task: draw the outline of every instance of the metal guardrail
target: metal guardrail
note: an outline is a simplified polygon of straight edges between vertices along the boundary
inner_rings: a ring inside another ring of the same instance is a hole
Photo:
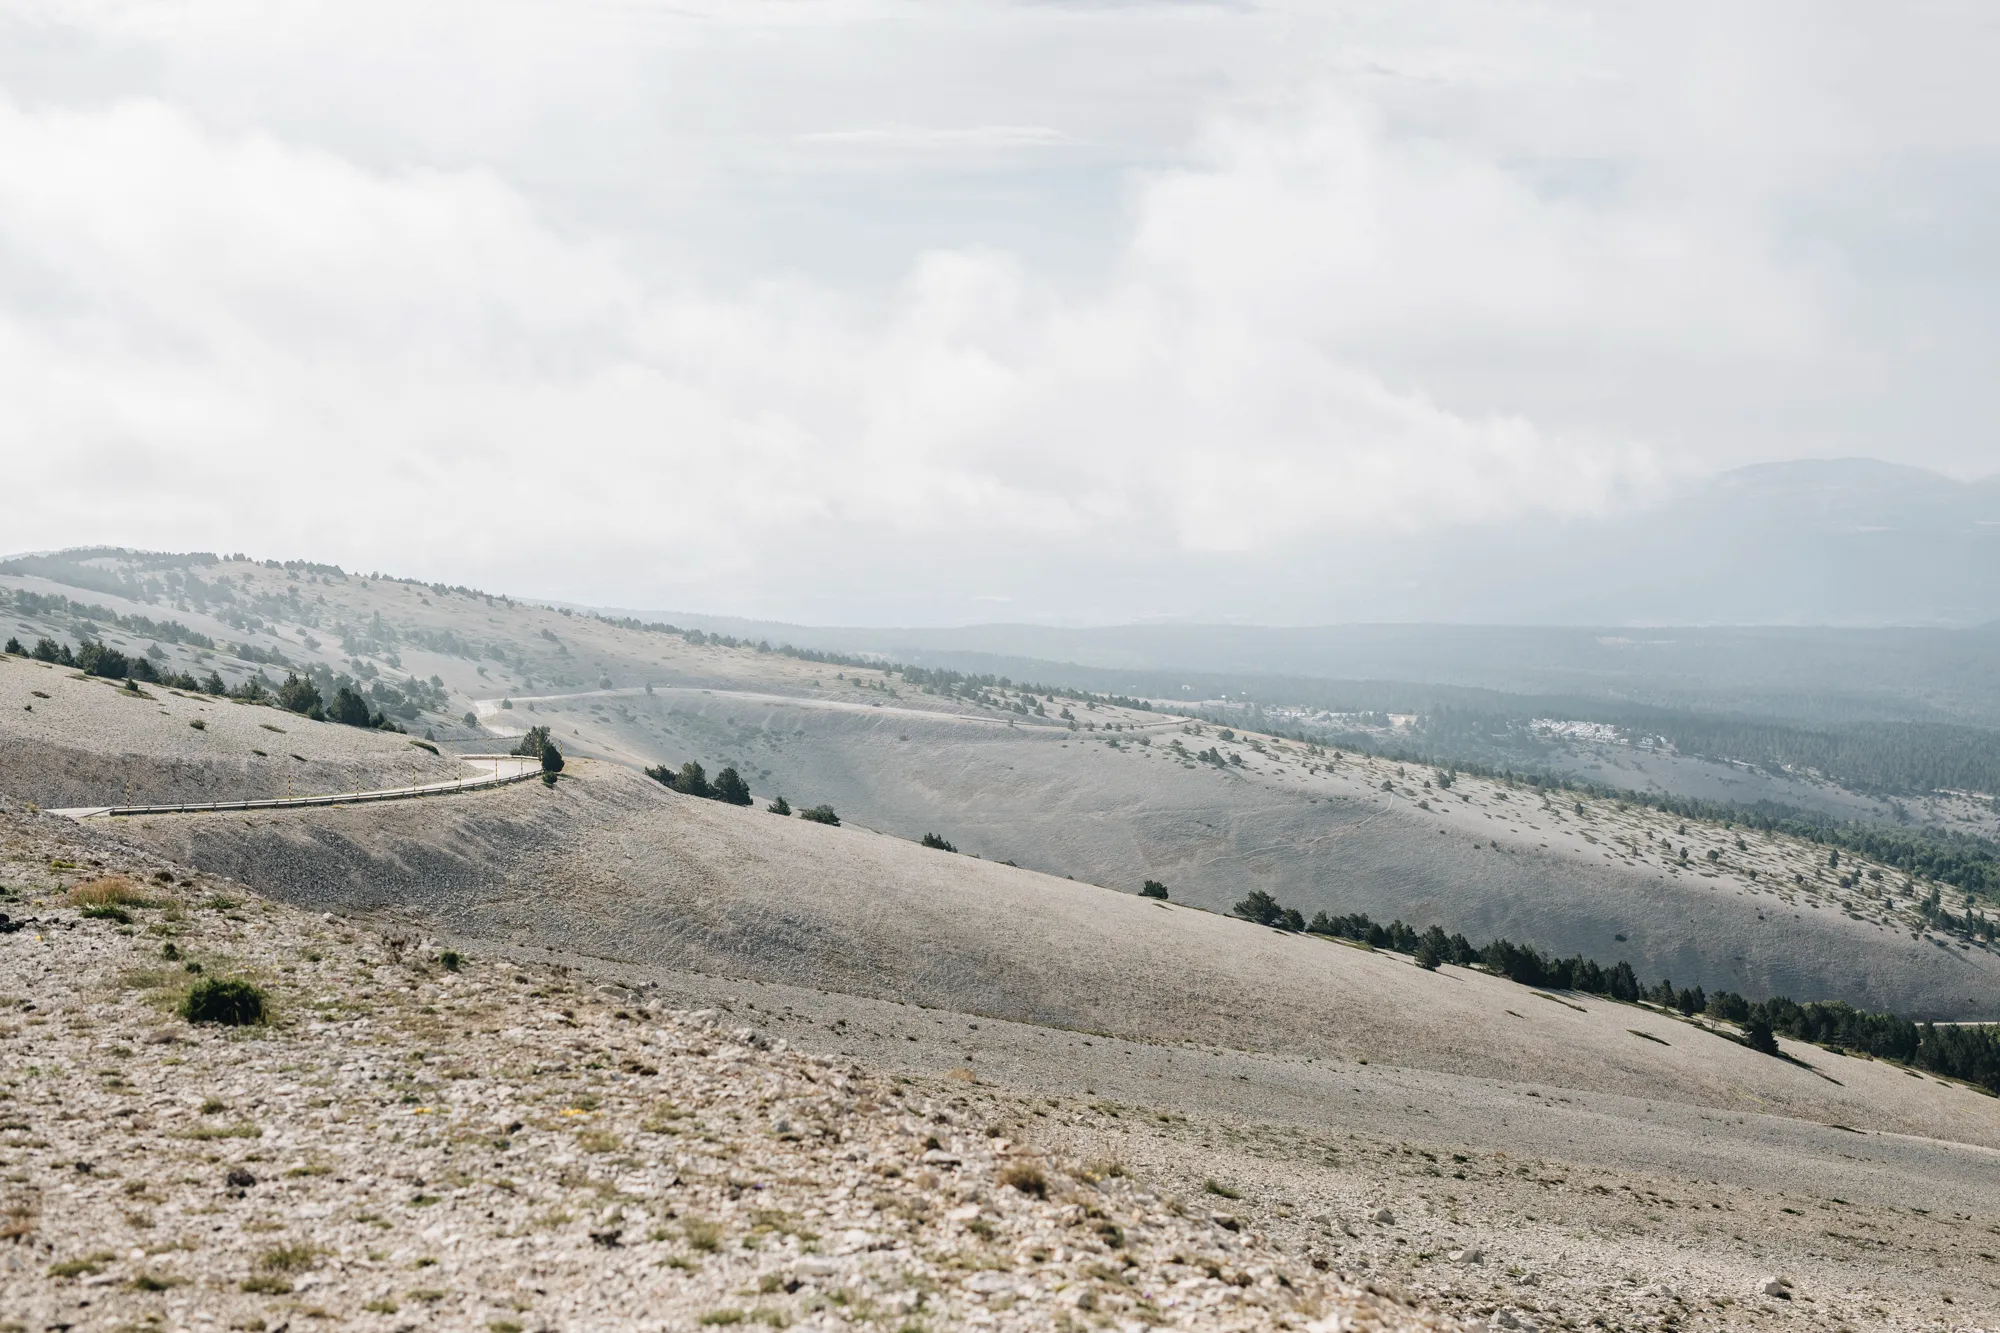
[[[79,807],[51,810],[47,812],[76,819],[182,813],[229,812],[318,807],[409,799],[507,785],[540,777],[540,766],[515,755],[465,755],[461,760],[511,760],[523,765],[520,772],[404,787],[301,797],[134,806]]]

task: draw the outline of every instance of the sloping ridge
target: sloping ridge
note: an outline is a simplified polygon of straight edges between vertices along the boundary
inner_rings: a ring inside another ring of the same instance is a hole
[[[580,761],[556,788],[526,783],[459,802],[275,812],[252,818],[176,814],[118,826],[120,837],[314,909],[391,912],[467,936],[553,946],[631,964],[782,983],[1086,1032],[1390,1064],[1853,1125],[2000,1146],[2000,1116],[1992,1099],[1908,1077],[1894,1067],[1814,1052],[1813,1069],[1769,1059],[1684,1022],[1591,998],[1545,997],[1493,977],[1453,968],[1425,974],[1405,960],[944,852],[855,828],[831,828],[677,796],[622,768]]]

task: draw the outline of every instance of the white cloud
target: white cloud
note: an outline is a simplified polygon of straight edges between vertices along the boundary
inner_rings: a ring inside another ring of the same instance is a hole
[[[1503,41],[1472,51],[1420,37],[1343,46],[1327,67],[1280,79],[1255,58],[1172,161],[1131,162],[1109,258],[1092,273],[1048,273],[1028,254],[969,241],[914,251],[887,288],[789,265],[722,281],[683,236],[650,243],[642,217],[591,219],[516,151],[564,91],[601,74],[586,120],[643,122],[643,56],[599,13],[559,32],[505,11],[479,39],[516,76],[551,70],[552,87],[472,80],[489,101],[395,140],[405,61],[373,110],[312,108],[274,72],[227,109],[169,79],[165,94],[0,104],[0,453],[37,503],[10,513],[12,547],[100,540],[311,555],[605,601],[849,618],[915,596],[920,614],[954,616],[978,595],[1045,612],[1077,609],[1092,571],[1152,571],[1150,609],[1219,610],[1174,600],[1174,581],[1210,555],[1285,560],[1315,542],[1601,511],[1745,451],[1735,436],[1702,442],[1679,406],[1689,396],[1769,412],[1769,396],[1854,356],[1854,276],[1763,191],[1735,188],[1741,163],[1699,168],[1600,125],[1543,131],[1545,95],[1573,109],[1621,77],[1615,41],[1575,38],[1592,56],[1558,77]],[[945,157],[1113,142],[1105,125],[979,115],[978,99],[940,94],[935,120],[888,116],[854,98],[831,129],[760,111],[771,163],[799,144]],[[349,100],[395,44],[357,20],[315,10],[331,68],[305,84]],[[714,162],[672,132],[658,164],[632,163],[633,190],[729,201]],[[194,60],[238,69],[262,49],[219,24]],[[442,53],[460,24],[430,18],[398,39]],[[791,40],[753,25],[700,46]],[[1495,98],[1505,113],[1463,124],[1465,99]],[[1563,145],[1560,163],[1523,156],[1521,142]],[[1612,163],[1585,188],[1558,174]],[[545,68],[527,54],[538,35],[557,48]],[[1101,15],[1020,21],[1102,24]]]

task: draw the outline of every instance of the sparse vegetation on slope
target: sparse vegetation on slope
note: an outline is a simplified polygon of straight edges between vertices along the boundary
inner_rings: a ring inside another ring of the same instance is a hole
[[[193,1025],[162,1012],[182,973],[160,966],[156,938],[81,917],[60,902],[62,866],[102,856],[0,813],[0,898],[36,917],[37,933],[0,932],[0,976],[47,968],[33,1003],[4,995],[8,1176],[0,1185],[0,1227],[13,1260],[0,1265],[0,1324],[65,1325],[165,1327],[162,1300],[193,1293],[217,1328],[257,1329],[300,1319],[373,1327],[400,1313],[455,1328],[768,1326],[876,1322],[890,1328],[992,1327],[1011,1333],[1068,1327],[1077,1313],[1185,1330],[1251,1330],[1323,1320],[1390,1331],[1448,1327],[1447,1321],[1358,1289],[1262,1238],[1220,1228],[1143,1181],[1045,1149],[999,1124],[1033,1121],[1028,1108],[970,1108],[956,1083],[895,1077],[849,1060],[790,1051],[714,1009],[672,1010],[644,988],[585,986],[566,971],[430,949],[200,882],[178,885],[148,908],[178,954],[228,949],[243,964],[286,978],[280,1013],[264,1012],[261,994],[203,980],[188,991]],[[215,1026],[264,1020],[254,1040]],[[60,1077],[87,1062],[92,1078]]]
[[[1740,1026],[1748,1035],[1759,1029],[1838,1050],[1857,1052],[1967,1082],[2000,1096],[2000,1026],[1918,1023],[1891,1014],[1869,1013],[1838,1001],[1801,1003],[1780,995],[1752,1001],[1730,991],[1707,993],[1700,987],[1676,988],[1670,978],[1646,988],[1626,961],[1607,966],[1582,957],[1553,958],[1532,947],[1500,938],[1477,948],[1462,934],[1448,934],[1436,924],[1421,931],[1398,920],[1383,925],[1362,914],[1336,916],[1318,912],[1310,922],[1259,890],[1237,905],[1237,915],[1272,928],[1334,937],[1409,955],[1427,969],[1446,963],[1478,967],[1528,987],[1574,991],[1630,1003],[1646,1002],[1690,1016],[1701,1014]],[[1754,1048],[1765,1049],[1763,1041],[1745,1037]]]

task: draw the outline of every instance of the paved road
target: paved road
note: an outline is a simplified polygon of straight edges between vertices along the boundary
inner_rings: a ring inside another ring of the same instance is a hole
[[[460,758],[479,775],[431,784],[287,798],[139,806],[72,807],[48,811],[74,819],[174,813],[285,809],[406,799],[507,785],[534,776],[541,769],[537,758],[511,755],[467,755]]]

